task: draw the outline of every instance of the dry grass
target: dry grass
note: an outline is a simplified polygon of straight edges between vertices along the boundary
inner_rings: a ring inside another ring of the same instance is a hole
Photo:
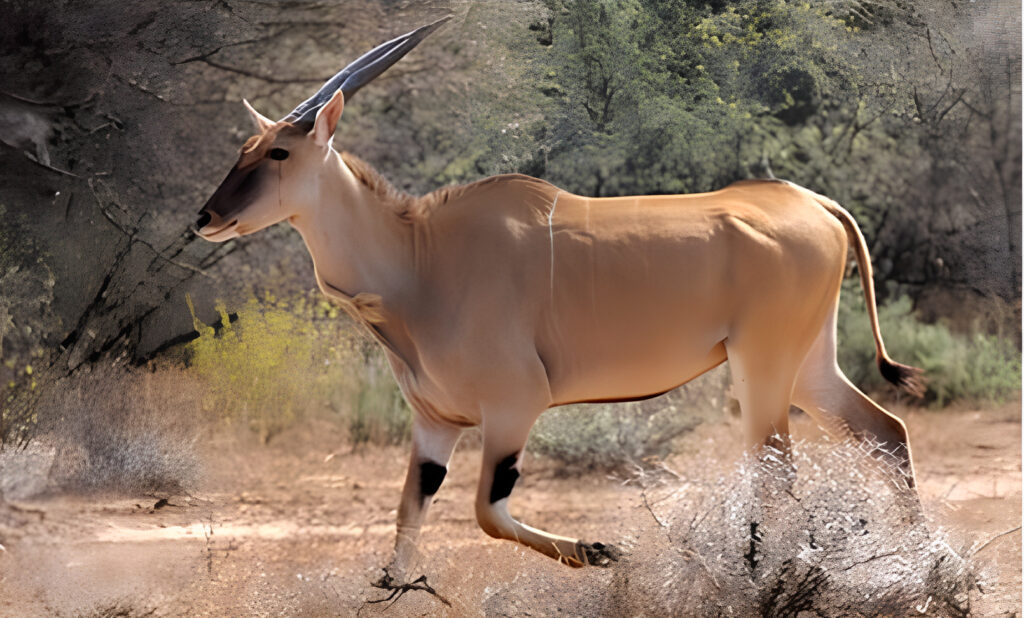
[[[40,437],[23,451],[7,450],[0,454],[0,477],[7,479],[0,487],[9,498],[22,498],[51,491],[110,491],[126,493],[181,492],[193,488],[199,478],[200,466],[196,445],[202,423],[199,414],[200,389],[193,380],[174,370],[151,372],[107,364],[55,384],[39,403]]]

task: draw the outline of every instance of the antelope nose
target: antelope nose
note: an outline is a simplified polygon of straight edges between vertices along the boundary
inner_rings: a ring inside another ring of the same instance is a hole
[[[198,231],[200,230],[211,222],[212,216],[207,211],[202,211],[199,215],[199,217],[195,225],[195,230]]]

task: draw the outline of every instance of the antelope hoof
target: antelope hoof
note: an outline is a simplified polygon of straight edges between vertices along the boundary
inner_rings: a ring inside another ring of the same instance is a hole
[[[614,546],[597,542],[593,543],[585,543],[581,541],[577,547],[577,555],[582,557],[582,566],[586,565],[606,568],[612,565],[610,563],[616,562],[623,556],[623,552]]]
[[[375,588],[391,590],[400,585],[392,576],[387,568],[382,568],[383,574],[379,580],[370,583],[370,585]]]

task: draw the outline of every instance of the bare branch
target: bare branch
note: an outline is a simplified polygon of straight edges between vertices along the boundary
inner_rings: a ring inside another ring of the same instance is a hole
[[[322,83],[331,77],[329,76],[325,77],[289,78],[282,78],[260,74],[248,70],[219,63],[208,58],[199,58],[195,60],[204,63],[214,68],[225,71],[234,73],[255,79],[270,83],[287,84],[297,84]]]
[[[1023,526],[1016,526],[1016,527],[997,534],[984,543],[979,547],[972,552],[972,556],[977,554],[994,542],[1000,538],[1021,530]]]
[[[238,46],[252,44],[269,42],[283,34],[292,28],[284,27],[267,36],[258,37],[249,39],[222,44],[209,51],[190,57],[180,60],[169,62],[173,66],[199,61],[203,61],[225,49]]]
[[[138,243],[149,249],[158,257],[164,261],[172,265],[201,275],[208,278],[212,278],[208,273],[201,269],[189,264],[172,259],[166,256],[149,242],[139,237],[136,230],[130,230],[118,222],[108,210],[104,206],[103,201],[98,194],[94,185],[94,178],[89,178],[87,183],[101,213],[117,230],[127,237],[130,243]]]

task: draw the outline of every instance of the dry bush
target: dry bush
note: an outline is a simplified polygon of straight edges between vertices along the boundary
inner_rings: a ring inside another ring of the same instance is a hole
[[[903,479],[869,455],[870,445],[851,442],[833,443],[797,443],[794,458],[798,472],[795,479],[769,458],[749,458],[720,477],[713,467],[688,471],[687,478],[669,475],[639,479],[647,484],[637,518],[624,527],[618,540],[628,555],[610,569],[590,569],[578,580],[559,582],[521,574],[512,585],[495,588],[484,601],[485,614],[499,616],[523,613],[611,616],[879,616],[968,616],[979,593],[979,567],[962,551],[953,550],[945,533],[926,522],[907,497]]]
[[[39,404],[40,438],[26,450],[7,450],[0,457],[0,488],[10,497],[26,497],[31,494],[57,490],[86,491],[100,490],[133,493],[183,491],[195,486],[200,472],[196,441],[200,431],[199,404],[200,388],[190,379],[175,369],[151,372],[114,365],[98,365],[91,370],[53,384]]]
[[[676,507],[694,499],[692,486],[661,488],[659,525],[673,550],[651,556],[649,576],[633,578],[623,597],[653,613],[663,609],[687,615],[784,616],[969,615],[971,590],[977,585],[975,569],[949,545],[942,530],[930,530],[900,475],[870,455],[873,445],[848,441],[838,443],[798,443],[794,459],[798,471],[795,479],[772,456],[746,457],[734,473],[701,490],[703,505],[695,511]],[[638,548],[637,558],[657,550]]]

